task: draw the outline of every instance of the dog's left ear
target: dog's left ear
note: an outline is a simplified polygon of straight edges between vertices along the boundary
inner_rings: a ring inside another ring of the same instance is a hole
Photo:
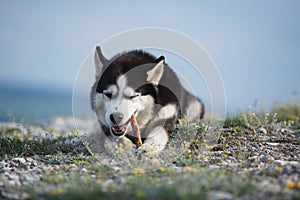
[[[147,72],[147,81],[157,86],[163,75],[164,69],[164,65],[165,65],[164,61],[164,57],[162,56],[158,59],[156,60],[160,61],[155,65],[155,67]]]
[[[105,66],[107,65],[108,61],[104,56],[102,53],[100,46],[97,46],[95,50],[95,54],[94,59],[95,64],[96,78],[99,78],[101,75]]]

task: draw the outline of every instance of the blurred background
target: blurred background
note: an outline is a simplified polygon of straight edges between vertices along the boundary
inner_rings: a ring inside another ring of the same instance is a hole
[[[145,2],[137,1],[70,1],[0,1],[0,121],[6,121],[12,117],[16,120],[37,121],[58,116],[72,116],[72,90],[77,71],[87,56],[95,46],[113,35],[130,29],[148,27],[158,27],[172,29],[183,33],[191,37],[205,48],[217,66],[223,79],[227,98],[227,111],[228,115],[246,110],[250,104],[255,112],[268,111],[275,104],[279,102],[300,102],[300,86],[299,82],[300,72],[300,1],[279,1],[275,0],[263,1],[202,1],[149,1]],[[168,63],[180,65],[176,61],[169,58]],[[209,97],[201,96],[205,103],[209,101]]]

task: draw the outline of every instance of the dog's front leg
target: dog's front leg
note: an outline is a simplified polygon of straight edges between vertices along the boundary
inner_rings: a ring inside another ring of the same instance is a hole
[[[168,134],[165,129],[161,126],[157,126],[152,130],[142,146],[141,146],[135,151],[138,153],[147,153],[151,154],[154,153],[158,153],[164,149],[168,141]]]

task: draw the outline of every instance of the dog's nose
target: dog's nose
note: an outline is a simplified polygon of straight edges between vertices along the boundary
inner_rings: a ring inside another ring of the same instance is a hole
[[[115,124],[119,124],[122,120],[124,116],[123,114],[119,112],[114,112],[116,113],[112,113],[110,116],[111,123],[112,122]]]

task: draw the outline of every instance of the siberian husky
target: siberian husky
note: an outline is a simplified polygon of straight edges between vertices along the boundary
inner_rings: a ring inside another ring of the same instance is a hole
[[[135,137],[130,124],[130,119],[132,115],[136,116],[137,121],[141,134],[143,144],[134,151],[141,152],[159,152],[163,150],[168,142],[170,133],[174,130],[175,125],[179,118],[184,118],[189,121],[200,119],[204,116],[204,106],[201,101],[185,89],[181,84],[178,77],[172,69],[166,64],[164,56],[158,58],[142,50],[135,50],[121,53],[110,59],[106,59],[98,45],[95,50],[94,60],[95,62],[95,82],[91,90],[91,108],[96,114],[98,122],[90,133],[93,140],[98,142],[96,146],[101,149],[105,141],[113,142],[111,144],[122,142],[128,144],[132,144],[131,148],[135,147]]]

